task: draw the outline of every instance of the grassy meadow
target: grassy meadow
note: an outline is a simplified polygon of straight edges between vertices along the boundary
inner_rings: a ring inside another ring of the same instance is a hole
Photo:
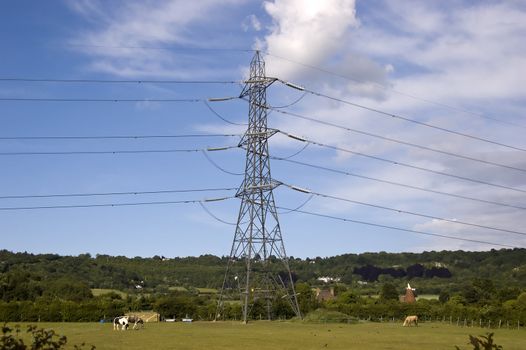
[[[114,289],[106,289],[96,288],[92,288],[91,291],[94,297],[95,296],[96,297],[101,295],[111,293],[115,293],[121,296],[123,299],[127,297],[127,294],[121,291]]]
[[[239,322],[150,323],[142,330],[114,331],[111,324],[87,323],[39,323],[40,327],[55,329],[57,333],[66,335],[71,346],[84,342],[95,346],[99,349],[224,349],[232,350],[250,348],[255,349],[370,349],[454,349],[454,345],[458,345],[462,349],[473,349],[467,345],[469,334],[484,335],[489,329],[473,328],[465,328],[437,323],[424,323],[417,327],[402,327],[401,323],[316,324],[293,322],[276,322],[258,321],[244,325]],[[526,330],[493,329],[495,343],[503,346],[505,350],[526,349]]]

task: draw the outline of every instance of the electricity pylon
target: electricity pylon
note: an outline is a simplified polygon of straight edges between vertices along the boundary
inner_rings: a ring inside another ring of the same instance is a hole
[[[244,179],[236,194],[241,199],[241,203],[233,242],[218,303],[216,319],[220,318],[227,300],[237,294],[241,301],[243,322],[247,322],[252,307],[257,303],[265,308],[267,319],[272,319],[272,307],[275,302],[282,302],[286,300],[296,315],[301,317],[292,277],[283,241],[273,194],[273,189],[281,184],[271,178],[268,139],[278,131],[267,128],[267,116],[266,89],[276,80],[265,76],[265,63],[257,50],[250,64],[250,76],[239,97],[249,99],[249,122],[247,130],[239,143],[246,151],[246,163]]]

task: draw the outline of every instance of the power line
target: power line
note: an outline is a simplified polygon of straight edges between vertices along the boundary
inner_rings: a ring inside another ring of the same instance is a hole
[[[238,223],[229,222],[222,219],[221,219],[215,215],[205,206],[203,202],[199,202],[199,204],[204,211],[211,217],[217,221],[221,223],[233,226],[236,226],[237,224]]]
[[[241,123],[233,122],[219,114],[216,110],[211,107],[209,103],[205,100],[203,100],[203,102],[208,109],[216,116],[223,121],[229,124],[239,126],[244,126],[249,125],[246,123]]]
[[[193,47],[173,47],[163,46],[165,47],[157,46],[158,47],[152,46],[124,45],[102,45],[80,44],[64,44],[64,46],[75,47],[90,47],[95,48],[128,49],[134,49],[157,50],[180,51],[187,51],[218,52],[242,52],[251,53],[257,51],[253,49],[237,48],[215,48]]]
[[[221,201],[234,198],[236,197],[220,197],[222,198],[217,198],[194,200],[167,201],[143,202],[119,203],[90,204],[76,205],[65,205],[43,206],[14,207],[0,207],[0,211],[10,211],[29,210],[52,209],[84,208],[105,207],[135,206],[150,205],[157,205],[180,204],[184,204],[204,202]]]
[[[305,150],[306,150],[309,145],[311,145],[310,143],[306,143],[302,148],[292,154],[289,155],[285,157],[281,157],[281,158],[286,159],[290,159],[298,155],[304,151]]]
[[[477,162],[484,164],[490,165],[523,172],[526,172],[526,169],[515,167],[508,165],[480,159],[460,154],[452,152],[449,152],[437,149],[392,138],[373,133],[368,132],[333,123],[291,112],[275,109],[273,107],[267,106],[267,108],[276,112],[282,115],[309,121],[320,124],[363,135],[391,142],[396,143],[415,148],[445,155]]]
[[[526,190],[521,189],[503,185],[491,183],[485,181],[457,175],[427,168],[406,163],[376,156],[371,155],[360,152],[353,151],[348,149],[336,146],[326,144],[311,140],[301,137],[301,138],[282,131],[279,131],[283,134],[297,140],[310,144],[317,145],[317,146],[331,149],[360,156],[375,160],[392,164],[417,170],[453,178],[475,183],[482,184],[490,186],[509,190],[519,192],[526,193]]]
[[[492,140],[461,132],[446,128],[442,127],[432,124],[423,122],[410,118],[395,114],[390,113],[376,108],[370,107],[363,105],[339,98],[331,96],[315,91],[304,88],[304,92],[305,91],[313,95],[352,106],[370,111],[391,118],[399,119],[408,122],[412,123],[444,132],[471,139],[507,148],[515,150],[522,151],[526,152],[526,149],[524,148],[506,144]]]
[[[405,210],[392,208],[384,206],[340,197],[321,193],[309,190],[309,192],[305,192],[319,197],[337,200],[360,205],[405,214],[431,219],[463,225],[498,231],[503,232],[516,234],[521,235],[526,235],[526,232],[522,232],[513,230],[499,228],[491,226],[482,225],[474,223],[467,222],[455,219],[449,219],[437,216],[424,214]],[[285,186],[294,190],[296,188],[293,186],[284,184]]]
[[[200,152],[204,150],[215,151],[226,150],[236,148],[239,146],[225,146],[227,147],[222,147],[202,149],[167,149],[161,150],[157,149],[151,150],[124,150],[102,151],[66,151],[44,152],[0,152],[0,156],[17,156],[40,155],[91,155],[114,154],[127,154],[160,153],[185,153]]]
[[[290,210],[279,212],[277,213],[281,215],[282,215],[291,213],[296,211],[302,208],[310,202],[314,197],[314,196],[312,193],[307,199],[298,206],[295,208]]]
[[[500,246],[510,248],[517,248],[516,246],[479,240],[458,237],[441,234],[409,229],[398,227],[386,225],[363,221],[339,217],[336,216],[307,211],[301,210],[295,210],[293,211],[300,213],[308,215],[326,218],[336,220],[370,226],[394,230],[413,233],[430,236],[462,241],[485,244],[489,245]],[[281,207],[277,207],[284,210],[293,210],[289,208]]]
[[[27,98],[5,97],[0,97],[0,101],[29,102],[172,102],[176,103],[181,102],[187,102],[191,103],[200,102],[204,100],[197,98],[179,99],[149,99],[145,98],[137,99],[132,99],[114,98],[108,99],[86,98]]]
[[[290,107],[300,102],[307,94],[307,92],[304,92],[301,96],[292,102],[289,103],[285,105],[277,106],[273,106],[273,108],[276,108],[281,109]]]
[[[202,152],[207,161],[208,161],[216,168],[222,172],[226,173],[226,174],[238,176],[244,175],[244,173],[240,173],[234,172],[229,171],[220,166],[213,160],[211,158],[207,153],[207,152],[203,150]]]
[[[221,191],[230,191],[237,190],[237,188],[205,188],[201,189],[173,189],[165,190],[143,191],[112,192],[83,193],[67,193],[53,194],[31,195],[10,195],[0,196],[0,199],[19,199],[40,198],[73,197],[84,197],[103,196],[126,195],[136,195],[157,194],[180,193],[206,192]]]
[[[363,83],[373,84],[385,90],[387,90],[403,96],[409,97],[420,101],[438,106],[448,108],[448,109],[465,113],[496,122],[512,126],[514,126],[526,129],[526,126],[512,122],[507,121],[475,112],[462,108],[457,107],[441,102],[435,101],[397,90],[376,82],[355,78],[335,72],[319,67],[307,64],[266,52],[264,52],[268,55],[283,60],[308,68],[341,78],[347,80]]]
[[[18,78],[14,77],[12,78],[0,77],[0,82],[26,82],[49,83],[75,83],[84,84],[82,83],[91,84],[140,84],[144,83],[167,84],[237,84],[242,83],[242,81],[216,80],[159,80],[151,79],[129,80],[94,79],[73,79],[29,78]]]
[[[373,181],[416,190],[452,197],[464,199],[478,202],[500,206],[509,207],[517,209],[526,210],[526,207],[516,205],[477,198],[446,192],[405,184],[387,180],[372,177],[358,174],[341,170],[331,168],[319,165],[307,163],[289,159],[285,159],[273,156],[270,157],[273,159],[278,160],[313,168],[331,172]]]
[[[157,138],[161,139],[168,138],[184,138],[219,137],[239,137],[243,135],[239,134],[179,134],[177,135],[111,135],[89,136],[4,136],[0,136],[0,140],[70,140],[113,139],[153,139]]]

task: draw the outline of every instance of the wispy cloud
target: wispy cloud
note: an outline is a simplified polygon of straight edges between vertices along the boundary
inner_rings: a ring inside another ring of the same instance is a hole
[[[205,0],[193,2],[175,0],[162,2],[152,1],[110,3],[94,0],[85,0],[69,4],[72,10],[90,22],[93,26],[71,39],[71,44],[91,57],[90,69],[97,71],[125,77],[156,76],[183,78],[209,77],[219,73],[211,69],[202,68],[209,62],[202,54],[197,58],[187,52],[174,55],[172,51],[162,48],[179,46],[199,48],[223,48],[220,33],[212,38],[204,32],[203,26],[209,30],[218,24],[218,19],[236,5],[242,4],[246,0],[229,0],[223,1]],[[195,68],[200,64],[200,69]]]

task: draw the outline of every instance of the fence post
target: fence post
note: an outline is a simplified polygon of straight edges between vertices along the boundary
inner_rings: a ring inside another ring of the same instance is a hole
[[[450,318],[449,323],[452,324],[452,316],[450,316]]]
[[[482,321],[483,320],[479,319],[479,327],[483,328],[482,327]]]
[[[501,328],[502,320],[499,320],[499,328],[498,326],[499,330]]]
[[[491,328],[491,318],[488,322],[488,328]]]

